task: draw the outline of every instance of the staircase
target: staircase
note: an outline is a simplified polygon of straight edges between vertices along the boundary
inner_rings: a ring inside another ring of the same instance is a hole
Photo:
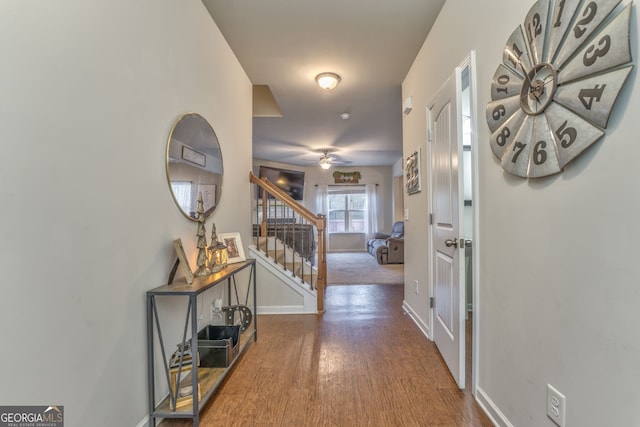
[[[257,184],[260,191],[257,192],[256,211],[252,240],[253,245],[252,249],[253,255],[259,263],[280,277],[288,285],[304,296],[304,304],[306,308],[315,302],[315,312],[320,313],[324,312],[324,294],[326,283],[326,236],[325,231],[326,217],[314,214],[265,178],[261,179],[250,173],[250,182]]]

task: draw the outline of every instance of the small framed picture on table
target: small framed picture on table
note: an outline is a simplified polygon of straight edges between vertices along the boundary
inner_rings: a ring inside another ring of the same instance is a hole
[[[218,235],[221,242],[222,242],[227,246],[228,256],[228,263],[230,264],[244,261],[246,260],[241,240],[240,232],[235,232],[233,233],[224,233]]]

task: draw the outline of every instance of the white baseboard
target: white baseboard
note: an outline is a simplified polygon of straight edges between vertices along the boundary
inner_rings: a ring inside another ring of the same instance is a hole
[[[402,307],[405,312],[409,315],[423,333],[429,340],[433,340],[431,336],[429,327],[427,323],[422,320],[407,302],[408,301],[404,300]]]
[[[497,406],[481,388],[477,386],[476,393],[476,401],[481,407],[485,413],[491,420],[495,426],[500,427],[513,427],[513,426],[504,414],[500,410]]]

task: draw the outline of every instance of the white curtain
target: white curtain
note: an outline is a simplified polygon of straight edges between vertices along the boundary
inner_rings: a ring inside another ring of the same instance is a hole
[[[316,214],[321,214],[328,215],[328,185],[317,185],[316,204]]]
[[[367,206],[367,212],[368,216],[367,221],[367,239],[373,238],[375,233],[377,232],[378,222],[377,205],[378,207],[377,198],[377,184],[366,184]]]

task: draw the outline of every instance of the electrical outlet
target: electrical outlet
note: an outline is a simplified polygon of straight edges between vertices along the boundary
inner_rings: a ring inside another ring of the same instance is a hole
[[[414,280],[415,286],[415,294],[418,295],[419,293],[419,282],[418,280]]]
[[[547,386],[547,416],[556,424],[560,427],[565,427],[566,407],[566,403],[565,396],[549,384]]]
[[[217,299],[211,304],[211,308],[210,319],[212,324],[223,324],[224,322],[222,311],[222,299]]]

